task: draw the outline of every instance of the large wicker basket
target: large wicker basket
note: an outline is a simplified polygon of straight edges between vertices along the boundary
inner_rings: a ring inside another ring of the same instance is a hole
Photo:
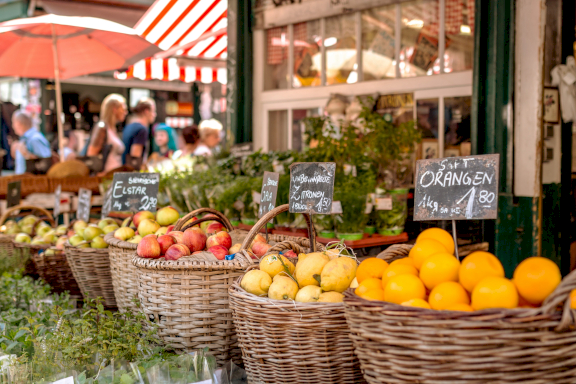
[[[117,304],[115,299],[110,268],[110,262],[107,248],[102,249],[90,248],[78,248],[73,246],[66,242],[64,246],[65,254],[75,279],[76,280],[85,299],[89,298],[94,300],[98,297],[102,297],[104,306],[111,309],[117,308]]]
[[[540,308],[532,309],[494,309],[471,312],[439,311],[397,305],[385,302],[365,300],[357,296],[350,290],[345,293],[346,316],[351,330],[356,352],[360,360],[366,380],[370,383],[464,383],[468,384],[501,383],[520,383],[540,384],[576,382],[576,360],[574,356],[576,349],[575,311],[570,309],[570,292],[576,288],[576,271],[566,277]],[[380,255],[382,259],[392,260],[407,256],[410,246],[392,246],[389,253]]]
[[[273,300],[248,293],[240,287],[241,277],[230,287],[230,305],[233,311],[236,330],[244,364],[251,383],[324,383],[364,383],[359,361],[354,353],[353,345],[346,322],[343,303],[302,303],[291,301]],[[258,222],[251,231],[252,236],[275,215],[288,209],[287,205],[272,210]],[[250,235],[244,242],[245,247],[251,240]]]
[[[68,291],[70,295],[80,297],[81,295],[80,289],[74,277],[63,250],[57,249],[54,246],[34,253],[31,256],[36,271],[41,278],[52,287],[52,290],[57,293]]]

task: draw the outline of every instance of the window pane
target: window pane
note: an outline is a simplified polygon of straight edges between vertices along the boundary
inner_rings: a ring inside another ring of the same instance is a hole
[[[417,100],[416,106],[417,116],[417,126],[422,132],[422,142],[419,147],[419,150],[417,155],[419,159],[424,159],[439,158],[438,126],[439,99],[435,98],[430,99],[425,99]]]
[[[267,30],[267,46],[265,72],[265,81],[264,90],[283,89],[288,88],[288,57],[289,43],[287,27],[278,27]]]
[[[395,67],[395,17],[396,19],[395,5],[367,10],[362,12],[362,29],[363,71],[364,81],[391,78],[396,78]]]
[[[474,37],[474,0],[446,0],[445,18],[446,44],[444,60],[445,72],[453,72],[472,69],[473,65]]]
[[[293,87],[295,88],[321,85],[321,52],[320,54],[322,40],[321,38],[320,23],[319,19],[311,22],[306,22],[294,25],[294,76]]]
[[[402,3],[401,10],[401,38],[400,69],[401,77],[411,77],[434,74],[433,67],[438,55],[438,38],[439,16],[438,0],[422,0],[416,2]]]
[[[305,131],[305,126],[303,120],[307,117],[315,117],[320,116],[322,112],[322,108],[315,108],[311,109],[297,109],[293,110],[292,137],[292,149],[298,151],[302,151],[305,147],[305,139],[304,135]]]
[[[444,99],[445,105],[445,120],[446,124],[444,157],[459,156],[467,156],[471,154],[471,96],[464,97],[453,97]]]
[[[357,83],[357,73],[355,19],[353,14],[331,17],[326,19],[326,33],[324,42],[326,49],[326,60],[327,66],[326,80],[327,84],[353,83]]]
[[[268,123],[269,127],[269,151],[283,151],[288,149],[288,135],[287,118],[288,120],[287,110],[280,110],[278,111],[269,111],[269,119]]]

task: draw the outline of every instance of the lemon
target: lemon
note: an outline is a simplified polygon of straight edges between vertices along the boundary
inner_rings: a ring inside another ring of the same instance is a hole
[[[271,279],[269,274],[263,271],[254,269],[246,273],[242,279],[241,283],[241,287],[248,292],[258,296],[265,296],[268,292],[269,288],[272,283],[272,279]]]
[[[350,288],[354,289],[358,287],[359,285],[359,284],[356,277],[352,280],[352,281],[350,285]]]
[[[323,291],[330,291],[343,292],[348,288],[355,277],[357,266],[356,261],[349,257],[343,256],[332,260],[327,263],[322,270],[321,275],[321,287]]]
[[[304,287],[297,292],[295,299],[295,301],[309,303],[313,302],[317,302],[319,298],[322,293],[322,289],[320,287],[312,285]]]
[[[294,271],[293,274],[294,278],[296,276],[296,272],[298,268],[298,264],[299,266],[303,260],[304,262],[304,260],[308,255],[304,253],[300,253],[298,256],[298,261],[297,263]]]
[[[289,269],[289,273],[294,273],[295,266],[285,257],[281,255],[275,254],[271,254],[261,258],[259,266],[261,270],[268,273],[272,279],[279,273],[285,271],[284,265]]]
[[[299,261],[297,264],[297,268],[295,272],[295,276],[298,283],[301,288],[308,285],[313,285],[320,286],[319,281],[315,277],[316,275],[319,279],[325,265],[330,261],[328,256],[319,252],[315,252],[317,253],[312,253],[306,256],[303,261]]]
[[[281,300],[294,300],[298,291],[298,286],[295,281],[291,278],[287,277],[278,277],[270,286],[268,292],[268,296],[270,299]]]
[[[320,295],[318,301],[316,302],[334,302],[332,303],[339,302],[343,302],[343,294],[338,292],[332,291],[328,291],[330,292],[325,292]]]

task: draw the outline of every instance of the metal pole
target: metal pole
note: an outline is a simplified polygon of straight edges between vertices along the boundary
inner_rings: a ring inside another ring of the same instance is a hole
[[[57,46],[57,39],[55,29],[55,25],[53,24],[51,25],[52,31],[52,39],[54,70],[55,77],[56,109],[57,109],[56,114],[58,133],[58,141],[60,154],[60,161],[63,162],[64,160],[64,139],[62,121],[61,116],[63,112],[62,99],[61,87],[60,80],[60,74],[58,53]]]
[[[455,255],[459,261],[458,246],[457,240],[456,221],[454,220],[452,220],[452,229],[454,242],[455,248]]]

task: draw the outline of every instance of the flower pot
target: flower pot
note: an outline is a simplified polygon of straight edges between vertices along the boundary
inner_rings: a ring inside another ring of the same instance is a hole
[[[274,224],[272,223],[267,223],[267,225],[266,225],[268,229],[272,229],[274,228]]]
[[[240,220],[230,220],[230,222],[232,225],[232,226],[236,227],[240,224]]]
[[[361,240],[363,237],[363,233],[339,233],[336,235],[338,239],[349,241]]]
[[[401,234],[404,230],[404,227],[407,217],[408,210],[407,205],[407,199],[408,189],[402,188],[394,189],[385,191],[377,188],[377,198],[384,197],[390,198],[392,201],[392,210],[378,210],[376,213],[376,220],[379,234],[385,236],[393,236]]]
[[[381,229],[377,232],[381,235],[384,236],[395,236],[399,235],[404,231],[404,227],[400,227],[402,228]]]
[[[366,226],[364,230],[364,233],[366,233],[370,235],[373,235],[376,231],[376,227],[374,226]]]
[[[254,225],[256,223],[256,219],[246,218],[242,218],[241,220],[243,224],[248,225]]]
[[[334,231],[320,231],[319,233],[319,237],[324,238],[330,238],[328,239],[336,238],[336,235]]]

